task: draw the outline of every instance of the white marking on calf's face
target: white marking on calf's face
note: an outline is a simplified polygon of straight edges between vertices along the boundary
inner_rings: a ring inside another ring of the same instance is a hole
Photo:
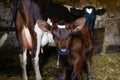
[[[57,24],[58,28],[63,29],[61,28],[65,28],[65,25],[58,25]]]
[[[86,12],[89,14],[91,14],[93,10],[92,8],[86,8]]]

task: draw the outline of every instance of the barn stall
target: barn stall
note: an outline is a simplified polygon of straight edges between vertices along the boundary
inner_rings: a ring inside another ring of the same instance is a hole
[[[77,7],[81,7],[89,4],[91,5],[95,5],[96,7],[97,8],[102,7],[101,6],[106,8],[107,9],[107,13],[101,17],[99,15],[95,23],[94,47],[93,58],[92,68],[93,78],[95,80],[120,80],[120,37],[120,26],[120,8],[119,10],[120,5],[120,1],[118,0],[114,1],[114,0],[107,1],[101,0],[65,0],[67,1],[61,0],[53,0],[55,3],[71,5]],[[21,69],[18,55],[19,51],[19,47],[14,30],[14,25],[5,43],[0,48],[0,80],[21,80],[22,69]],[[45,48],[45,52],[44,54],[40,54],[40,60],[42,75],[44,80],[56,80],[58,71],[56,67],[56,63],[57,59],[56,51],[55,47],[47,47]],[[7,31],[10,19],[10,1],[12,0],[5,0],[7,1],[0,0],[0,37]],[[30,80],[34,80],[35,78],[34,71],[28,54],[28,66],[27,64],[28,69],[28,73],[30,76]],[[87,76],[85,71],[83,75]],[[85,80],[86,80],[86,77],[82,78]]]

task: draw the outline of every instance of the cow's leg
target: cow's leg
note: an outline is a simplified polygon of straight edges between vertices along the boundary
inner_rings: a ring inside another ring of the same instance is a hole
[[[42,80],[42,79],[39,68],[39,55],[36,55],[35,58],[32,59],[33,63],[34,71],[35,69],[36,80]]]
[[[59,68],[59,54],[57,57],[57,68]]]
[[[41,74],[39,68],[39,57],[40,47],[37,46],[36,54],[34,58],[32,59],[33,63],[34,71],[35,69],[36,80],[42,80]]]
[[[81,75],[83,62],[82,58],[79,58],[79,60],[78,58],[76,62],[75,60],[76,64],[75,62],[74,65],[73,71],[71,76],[71,80],[82,80],[82,76]]]
[[[91,56],[89,56],[86,61],[87,68],[88,80],[93,80],[92,76],[91,67]]]
[[[23,72],[23,80],[28,80],[26,67],[27,61],[27,49],[25,49],[23,53],[24,54],[19,54],[21,65]]]
[[[39,57],[40,47],[40,43],[38,41],[37,46],[36,53],[34,58],[32,59],[33,63],[34,71],[35,69],[36,80],[42,80],[42,79],[39,68]],[[37,41],[39,40],[38,38]]]
[[[39,58],[40,48],[42,37],[42,32],[39,28],[37,24],[36,24],[34,29],[37,35],[37,44],[36,45],[37,47],[35,53],[36,51],[35,57],[32,59],[35,72],[36,76],[36,80],[42,80],[41,74],[39,68]]]

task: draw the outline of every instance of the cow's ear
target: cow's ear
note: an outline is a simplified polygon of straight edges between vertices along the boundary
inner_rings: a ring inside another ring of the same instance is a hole
[[[75,32],[79,31],[84,27],[86,22],[86,18],[80,18],[78,19],[74,22],[73,28],[74,27],[75,27],[73,31]]]
[[[47,22],[51,27],[53,25],[52,21],[49,17],[47,20]]]
[[[70,8],[70,11],[73,16],[77,18],[81,17],[82,16],[83,16],[84,11],[79,9],[74,8]]]
[[[48,31],[49,30],[49,26],[46,21],[39,19],[41,20],[37,20],[36,22],[39,27],[42,31]]]
[[[106,13],[104,12],[108,11],[104,8],[100,8],[102,9],[97,9],[96,11],[96,15],[102,15]]]
[[[52,21],[49,17],[47,20],[47,24],[48,23],[50,28],[48,29],[53,33],[56,29],[56,24],[52,22]]]

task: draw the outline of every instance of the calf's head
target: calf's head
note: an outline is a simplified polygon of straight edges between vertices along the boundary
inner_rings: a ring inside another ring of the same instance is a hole
[[[79,18],[81,19],[77,19],[74,23],[69,24],[71,23],[62,22],[54,24],[53,25],[51,28],[51,33],[52,31],[54,41],[55,41],[59,56],[60,55],[68,55],[70,51],[71,43],[73,37],[75,33],[76,33],[82,29],[84,27],[86,20],[85,18]]]

